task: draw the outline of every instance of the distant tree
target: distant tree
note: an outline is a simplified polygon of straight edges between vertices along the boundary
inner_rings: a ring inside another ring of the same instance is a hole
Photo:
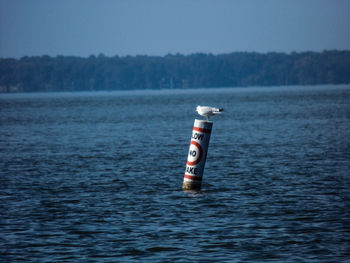
[[[241,52],[217,55],[198,53],[186,56],[179,54],[169,54],[163,57],[153,56],[129,56],[123,57],[115,56],[110,58],[101,53],[97,57],[93,55],[86,58],[59,55],[54,58],[46,55],[39,57],[23,57],[19,59],[0,59],[0,92],[6,92],[65,91],[96,90],[141,89],[185,88],[194,87],[224,87],[249,86],[297,85],[350,83],[350,51],[334,51],[293,53],[289,54],[272,52],[266,54]]]

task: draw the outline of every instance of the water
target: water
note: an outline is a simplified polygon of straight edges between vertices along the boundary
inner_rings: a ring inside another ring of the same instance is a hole
[[[1,166],[0,189],[0,249],[2,262],[136,262],[350,262],[350,86],[217,89],[177,91],[147,91],[100,93],[61,93],[0,95]],[[197,104],[225,107],[225,114],[213,118],[214,123],[201,192],[185,192],[181,189],[194,118],[197,117],[194,111]]]

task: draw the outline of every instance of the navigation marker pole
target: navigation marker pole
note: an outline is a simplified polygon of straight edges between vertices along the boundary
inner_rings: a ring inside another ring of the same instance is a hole
[[[209,143],[213,122],[206,120],[201,120],[195,119],[194,123],[194,127],[192,133],[191,141],[189,149],[188,156],[184,178],[183,185],[183,190],[200,190],[201,188],[202,179],[206,160]]]

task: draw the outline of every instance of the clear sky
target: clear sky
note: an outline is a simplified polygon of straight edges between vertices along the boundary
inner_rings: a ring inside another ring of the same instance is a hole
[[[70,55],[86,57],[92,54],[97,55],[103,52],[106,56],[145,55],[162,55],[179,53],[188,54],[199,52],[218,54],[239,51],[276,52],[339,50],[350,50],[350,0],[344,0],[0,0],[0,57],[15,57],[43,55]]]

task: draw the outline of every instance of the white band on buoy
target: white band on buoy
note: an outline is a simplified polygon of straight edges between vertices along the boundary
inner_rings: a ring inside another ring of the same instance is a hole
[[[194,189],[200,189],[206,160],[211,132],[213,123],[211,121],[195,119],[194,123],[194,127],[192,133],[191,141],[189,149],[185,172],[183,185],[183,189],[187,190]]]

